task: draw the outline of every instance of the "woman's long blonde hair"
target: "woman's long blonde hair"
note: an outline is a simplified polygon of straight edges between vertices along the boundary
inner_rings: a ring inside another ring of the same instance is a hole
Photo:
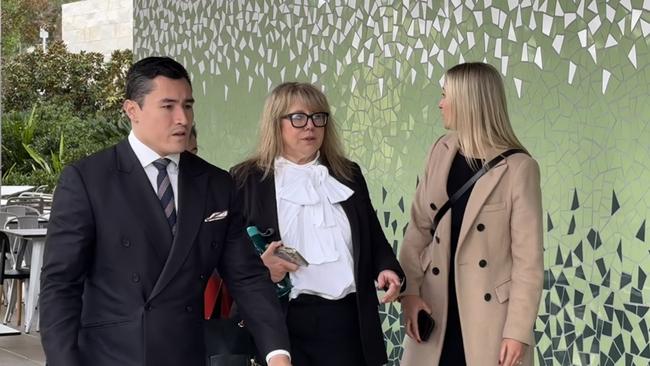
[[[445,75],[445,93],[450,102],[452,112],[451,119],[451,128],[457,131],[461,150],[468,160],[472,158],[479,158],[485,161],[488,157],[488,149],[500,150],[516,148],[526,150],[516,136],[512,128],[509,118],[504,84],[499,72],[492,66],[485,63],[476,62],[456,65],[447,71]]]
[[[259,123],[259,139],[254,155],[234,169],[235,175],[241,178],[249,174],[252,167],[257,167],[263,171],[263,178],[267,177],[273,170],[275,158],[283,154],[283,147],[281,125],[283,117],[290,112],[289,108],[297,101],[301,102],[313,112],[326,112],[330,115],[325,128],[323,141],[320,150],[320,160],[323,164],[327,165],[335,176],[348,180],[352,180],[352,164],[346,157],[337,131],[335,118],[331,114],[330,106],[324,93],[312,84],[296,82],[286,82],[277,86],[266,99]]]

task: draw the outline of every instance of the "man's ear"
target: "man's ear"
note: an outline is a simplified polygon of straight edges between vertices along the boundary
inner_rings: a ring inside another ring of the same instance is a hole
[[[127,116],[131,121],[133,123],[137,122],[137,115],[140,110],[140,108],[139,104],[135,101],[128,99],[126,99],[123,104],[123,109]]]

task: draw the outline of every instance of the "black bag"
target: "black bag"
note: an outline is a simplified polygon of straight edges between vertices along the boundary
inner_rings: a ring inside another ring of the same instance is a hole
[[[255,345],[251,335],[245,326],[243,321],[237,317],[226,319],[215,319],[205,320],[204,332],[205,336],[206,352],[208,360],[208,366],[248,366],[261,365],[255,360],[256,350]]]

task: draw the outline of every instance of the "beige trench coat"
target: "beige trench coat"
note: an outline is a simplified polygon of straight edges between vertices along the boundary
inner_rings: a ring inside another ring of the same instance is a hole
[[[542,211],[539,168],[535,160],[524,154],[515,154],[502,161],[479,180],[472,191],[464,214],[454,263],[456,276],[455,281],[467,366],[498,366],[498,356],[502,338],[512,338],[528,345],[522,364],[533,366],[534,341],[533,332],[543,285]],[[440,139],[432,148],[412,204],[410,222],[401,247],[399,259],[407,277],[407,288],[403,295],[418,294],[431,307],[436,326],[429,340],[419,344],[406,335],[401,366],[438,365],[447,320],[451,217],[450,212],[446,213],[433,236],[430,231],[435,213],[448,199],[446,190],[448,173],[453,159],[459,148],[457,135],[452,132]],[[489,160],[499,153],[495,150]]]

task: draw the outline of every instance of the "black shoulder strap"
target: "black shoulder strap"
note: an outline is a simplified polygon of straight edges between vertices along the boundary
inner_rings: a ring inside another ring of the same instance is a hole
[[[434,217],[431,233],[434,234],[439,223],[442,218],[458,199],[464,195],[472,185],[492,168],[508,156],[518,153],[527,153],[521,149],[510,149],[497,156],[487,163],[480,169],[457,191],[450,197],[448,201],[443,204]]]

